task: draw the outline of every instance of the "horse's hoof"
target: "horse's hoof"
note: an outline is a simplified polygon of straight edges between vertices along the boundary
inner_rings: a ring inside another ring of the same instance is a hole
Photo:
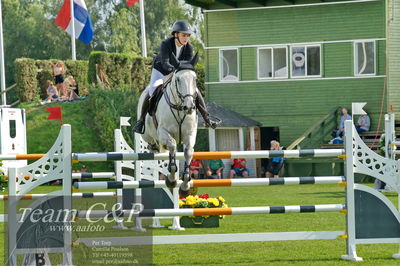
[[[179,189],[179,196],[182,197],[187,197],[189,194],[190,190],[182,190],[180,187]]]
[[[168,188],[172,188],[176,187],[177,183],[177,181],[170,181],[167,177],[165,180],[165,183]]]

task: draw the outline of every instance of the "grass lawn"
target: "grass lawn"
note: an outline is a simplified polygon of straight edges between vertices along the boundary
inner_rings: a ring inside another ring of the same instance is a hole
[[[340,265],[349,264],[353,262],[341,261],[340,256],[345,253],[345,239],[335,240],[282,241],[268,242],[217,243],[209,244],[161,245],[154,245],[152,249],[152,259],[154,264],[159,265],[296,265]],[[311,231],[328,231],[345,230],[345,215],[337,212],[331,213],[272,214],[268,215],[247,215],[227,216],[220,221],[220,227],[207,229],[197,228],[179,232],[166,229],[153,229],[151,233],[157,235],[202,234],[270,232]],[[212,197],[223,196],[230,207],[298,205],[344,203],[344,188],[336,185],[302,185],[300,186],[241,187],[213,188],[199,188],[199,194],[209,193]],[[364,265],[399,265],[400,263],[391,258],[392,254],[398,252],[400,246],[396,244],[380,244],[376,245],[357,245],[358,255],[364,258],[364,262],[358,263]],[[107,224],[105,232],[85,234],[81,233],[74,233],[74,237],[92,237],[129,236],[135,234],[131,231],[116,231],[110,228],[112,224]],[[35,193],[45,193],[55,189],[55,187],[47,186],[41,186],[35,190]],[[74,208],[78,205],[87,205],[88,201],[96,199],[75,199]],[[394,193],[385,193],[396,205],[397,200]],[[78,261],[74,261],[75,265],[97,265],[86,262],[82,264]],[[165,225],[171,225],[171,219],[166,219],[161,221]],[[79,247],[74,249],[74,254],[81,252]],[[4,242],[4,232],[0,237],[0,242]],[[81,224],[86,224],[84,220],[77,220]],[[4,261],[4,254],[2,254],[0,264]],[[132,265],[130,264],[109,264],[113,265]],[[0,211],[4,211],[2,205]],[[0,228],[3,233],[4,228]]]

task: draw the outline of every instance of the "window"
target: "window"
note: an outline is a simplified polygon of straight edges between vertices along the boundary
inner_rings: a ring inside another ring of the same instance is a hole
[[[237,129],[216,129],[215,134],[216,132],[216,150],[219,151],[239,151],[240,149],[239,130]]]
[[[354,55],[355,56],[354,60],[355,64],[354,67],[354,71],[355,75],[375,75],[375,60],[376,62],[375,53],[375,42],[373,41],[362,41],[358,42],[354,42]]]
[[[291,76],[294,77],[310,77],[314,76],[318,77],[321,76],[321,50],[319,45],[311,45],[309,46],[295,46],[291,47],[291,71],[292,69]]]
[[[236,49],[230,49],[228,50],[220,50],[220,80],[223,81],[237,81],[239,80],[238,71],[239,73],[238,66],[239,66],[238,61],[238,50]]]
[[[287,47],[278,47],[276,48],[258,48],[258,79],[265,78],[288,78],[287,61]]]
[[[9,131],[10,137],[11,138],[15,138],[16,136],[16,121],[14,120],[9,120],[9,127],[10,133]]]

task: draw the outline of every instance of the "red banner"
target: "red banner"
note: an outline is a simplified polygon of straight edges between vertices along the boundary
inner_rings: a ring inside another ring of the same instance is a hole
[[[128,7],[130,7],[134,4],[140,0],[126,0],[126,3]]]
[[[45,119],[48,120],[53,120],[58,119],[62,120],[62,111],[61,107],[46,107],[48,108],[44,108],[50,113],[49,116]]]

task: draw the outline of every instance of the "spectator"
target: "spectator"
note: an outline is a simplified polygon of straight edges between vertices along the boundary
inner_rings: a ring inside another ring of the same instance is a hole
[[[247,168],[246,167],[247,162],[245,158],[240,158],[238,159],[233,159],[232,161],[230,173],[230,177],[231,179],[235,177],[242,177],[246,178],[249,177],[249,169]]]
[[[368,115],[366,114],[360,116],[357,122],[356,129],[358,133],[366,132],[369,131],[370,127],[370,119]]]
[[[266,170],[265,176],[269,178],[270,177],[279,177],[279,171],[282,169],[283,165],[283,158],[279,158],[275,157],[270,159],[267,168],[267,172]],[[275,140],[273,140],[269,143],[271,143],[271,147],[270,150],[282,150],[282,149],[279,142]]]
[[[63,93],[63,97],[62,95],[63,100],[67,101],[71,101],[75,99],[77,99],[80,97],[75,93],[76,87],[76,83],[72,76],[68,76],[65,80],[62,87]]]
[[[80,98],[79,97],[79,91],[78,86],[76,82],[73,77],[74,76],[68,76],[68,78],[66,80],[68,88],[68,91],[69,95],[68,100],[72,100]]]
[[[190,174],[194,179],[198,179],[199,175],[200,168],[201,169],[203,168],[202,164],[200,160],[195,159],[191,161],[190,166],[190,170],[189,168]]]
[[[344,132],[344,124],[346,120],[350,120],[352,119],[348,112],[347,108],[342,108],[342,114],[340,122],[339,127],[332,135],[334,137],[342,137]]]
[[[221,159],[211,159],[208,161],[207,170],[207,176],[215,176],[219,179],[221,179],[223,176],[223,170],[225,167]]]
[[[56,101],[58,99],[58,95],[56,87],[52,84],[54,83],[49,80],[47,81],[48,85],[48,88],[46,90],[47,94],[47,98],[44,101],[44,103],[48,103],[54,101]]]
[[[59,61],[55,64],[50,63],[53,69],[53,75],[54,77],[58,95],[61,95],[62,87],[63,87],[65,70],[64,65],[62,61]]]

